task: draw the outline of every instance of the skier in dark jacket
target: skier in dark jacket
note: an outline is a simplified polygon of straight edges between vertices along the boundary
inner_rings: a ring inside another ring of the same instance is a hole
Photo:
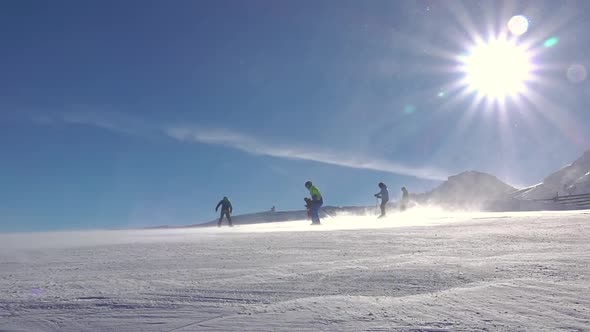
[[[401,188],[402,194],[402,195],[399,207],[400,209],[400,211],[405,211],[409,202],[409,194],[406,188],[404,187]]]
[[[381,199],[381,203],[380,207],[381,211],[381,215],[377,218],[382,218],[386,216],[386,204],[388,203],[389,199],[389,193],[387,187],[384,183],[380,182],[378,185],[380,189],[381,189],[379,193],[375,194],[374,196]]]
[[[218,225],[218,227],[221,227],[222,220],[225,214],[226,218],[227,217],[229,224],[230,227],[233,227],[232,221],[230,216],[232,212],[233,208],[231,203],[227,197],[223,197],[223,198],[217,205],[215,211],[217,212],[219,208],[220,207],[221,207],[221,211],[219,220]]]

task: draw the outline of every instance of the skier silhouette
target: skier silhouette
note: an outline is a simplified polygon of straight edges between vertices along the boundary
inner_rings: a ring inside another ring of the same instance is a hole
[[[380,192],[374,195],[376,197],[381,199],[381,203],[380,207],[381,211],[381,215],[377,218],[382,218],[386,216],[386,204],[388,203],[389,199],[389,193],[387,187],[384,183],[380,182],[378,185],[381,190]]]
[[[216,213],[218,211],[219,207],[221,207],[221,211],[220,216],[218,223],[218,227],[221,227],[222,220],[224,216],[226,216],[228,220],[230,228],[231,227],[233,227],[232,221],[230,216],[232,212],[233,208],[231,203],[227,197],[223,197],[223,198],[217,205],[215,209]]]
[[[400,201],[400,206],[399,204],[400,211],[405,211],[409,202],[409,194],[406,188],[404,187],[401,188],[402,193],[402,197]]]

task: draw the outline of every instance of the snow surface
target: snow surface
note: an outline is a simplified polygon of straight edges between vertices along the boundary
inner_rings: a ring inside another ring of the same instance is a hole
[[[42,233],[0,234],[0,331],[390,331],[519,331],[590,330],[590,211],[514,213],[445,213],[434,210],[417,210],[380,220],[369,217],[343,216],[325,219],[323,226],[309,226],[307,221],[300,221],[221,228]]]

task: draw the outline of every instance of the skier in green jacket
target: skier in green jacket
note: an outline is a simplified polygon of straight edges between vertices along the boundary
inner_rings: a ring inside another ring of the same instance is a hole
[[[308,189],[311,196],[311,214],[312,224],[317,225],[321,224],[320,223],[319,211],[323,203],[323,198],[320,192],[317,187],[313,185],[311,181],[307,181],[304,186]]]

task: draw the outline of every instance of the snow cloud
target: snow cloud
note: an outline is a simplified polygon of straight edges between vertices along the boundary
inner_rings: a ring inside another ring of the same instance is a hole
[[[165,129],[166,135],[179,141],[218,145],[229,147],[249,153],[257,155],[263,155],[282,158],[305,160],[346,167],[380,171],[426,179],[435,180],[446,180],[448,176],[448,172],[432,168],[417,168],[404,165],[390,161],[377,159],[367,156],[348,156],[331,152],[293,146],[279,145],[263,141],[259,139],[231,131],[225,130],[198,129],[182,127],[171,127]]]

